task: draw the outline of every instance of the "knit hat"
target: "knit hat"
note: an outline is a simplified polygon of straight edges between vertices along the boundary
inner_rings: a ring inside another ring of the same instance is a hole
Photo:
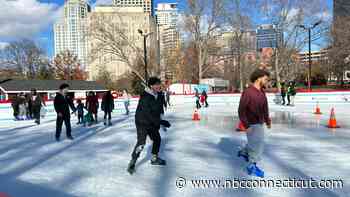
[[[148,85],[149,87],[157,84],[161,84],[161,80],[159,78],[155,77],[150,77],[148,81]]]

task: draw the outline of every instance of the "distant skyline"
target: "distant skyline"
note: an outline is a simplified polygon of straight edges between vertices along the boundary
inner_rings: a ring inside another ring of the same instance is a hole
[[[8,42],[22,38],[29,38],[34,40],[42,46],[47,52],[49,57],[52,57],[54,52],[53,31],[53,25],[58,18],[63,14],[63,5],[65,0],[15,0],[17,1],[9,0],[3,0],[0,4],[0,15],[2,27],[0,30],[0,48],[6,45]],[[180,11],[185,7],[186,0],[154,0],[154,4],[166,2],[178,2]],[[89,3],[93,6],[97,4],[112,4],[112,0],[89,0]],[[333,0],[325,0],[327,7],[331,9],[333,4]],[[313,46],[314,49],[317,49],[317,46]],[[261,19],[254,19],[259,21]],[[326,14],[332,14],[331,12]]]

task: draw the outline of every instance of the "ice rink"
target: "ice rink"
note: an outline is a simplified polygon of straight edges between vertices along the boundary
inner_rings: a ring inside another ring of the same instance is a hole
[[[322,115],[312,115],[315,106],[303,104],[292,107],[270,105],[270,114],[272,118],[273,128],[266,131],[266,146],[260,166],[265,170],[265,179],[280,180],[295,178],[307,180],[342,179],[344,188],[311,189],[303,188],[214,188],[196,188],[191,180],[208,179],[212,180],[245,179],[262,180],[259,178],[246,175],[244,168],[245,162],[236,156],[237,149],[245,143],[245,134],[234,131],[237,120],[237,105],[217,104],[201,110],[201,121],[195,123],[191,119],[193,106],[188,104],[173,106],[166,112],[166,117],[173,126],[166,132],[161,131],[162,143],[160,156],[167,160],[167,167],[150,166],[151,149],[149,141],[137,164],[137,172],[131,176],[126,171],[131,152],[136,142],[136,132],[134,122],[134,112],[129,117],[118,113],[113,114],[113,126],[105,127],[100,116],[100,123],[86,128],[76,125],[76,117],[72,118],[74,142],[65,139],[65,127],[62,131],[61,142],[54,141],[55,117],[48,117],[42,120],[42,124],[37,126],[31,121],[9,121],[0,123],[0,191],[11,197],[156,197],[212,196],[273,197],[337,197],[350,197],[350,104],[321,104]],[[326,127],[331,107],[335,107],[337,121],[341,128],[333,130]],[[186,178],[186,185],[179,189],[176,184],[179,177]]]

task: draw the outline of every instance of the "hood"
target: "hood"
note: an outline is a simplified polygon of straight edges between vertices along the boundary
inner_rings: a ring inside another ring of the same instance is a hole
[[[149,87],[145,87],[145,92],[146,92],[151,95],[155,97],[156,100],[158,96],[158,94],[153,92]]]

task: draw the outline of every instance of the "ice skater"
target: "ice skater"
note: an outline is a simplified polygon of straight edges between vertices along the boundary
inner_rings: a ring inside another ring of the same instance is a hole
[[[195,96],[194,96],[196,100],[196,108],[199,109],[201,108],[200,101],[200,97],[198,89],[195,89]]]
[[[84,117],[84,105],[81,100],[82,99],[78,99],[77,101],[77,105],[78,104],[76,108],[78,113],[78,120],[77,124],[85,124]]]
[[[288,102],[287,106],[294,106],[294,100],[296,93],[295,86],[294,82],[290,81],[292,82],[289,82],[289,84],[287,92],[287,98]]]
[[[40,94],[37,94],[37,90],[36,89],[32,89],[31,92],[31,102],[30,100],[31,106],[31,111],[33,115],[34,120],[35,118],[35,123],[39,125],[40,123],[40,119],[41,115],[40,113],[43,106],[47,106],[46,105],[43,99]]]
[[[114,109],[114,99],[111,93],[111,91],[107,91],[103,97],[101,105],[102,111],[104,111],[104,125],[112,126],[111,118],[111,114]],[[107,121],[107,115],[108,117],[108,124]]]
[[[246,169],[249,175],[255,175],[260,177],[264,177],[264,171],[257,166],[257,163],[261,158],[264,148],[264,139],[265,137],[263,124],[266,123],[267,127],[271,129],[271,121],[269,117],[269,112],[267,98],[263,89],[268,83],[270,74],[266,70],[257,69],[250,75],[250,80],[253,84],[243,92],[241,97],[238,111],[240,120],[245,128],[248,129],[246,133],[247,137],[247,143],[245,147],[238,152],[238,156],[244,158],[248,163]]]
[[[204,103],[206,108],[209,106],[207,101],[208,97],[207,93],[204,89],[202,93],[202,95],[204,100],[203,103],[204,106]]]
[[[151,77],[148,82],[148,87],[146,87],[140,98],[136,111],[135,120],[137,132],[137,142],[133,150],[131,158],[127,170],[132,175],[135,171],[135,166],[136,162],[145,146],[147,135],[153,141],[152,154],[151,165],[166,165],[166,160],[162,159],[158,155],[161,143],[161,137],[159,131],[161,124],[167,127],[171,127],[170,126],[169,122],[161,119],[161,114],[164,113],[163,108],[163,101],[159,98],[159,94],[161,90],[161,80],[156,77]]]
[[[88,111],[91,116],[95,116],[92,119],[94,121],[91,121],[89,124],[90,127],[95,120],[95,124],[99,123],[98,122],[98,118],[97,114],[99,106],[98,98],[96,94],[95,96],[95,93],[91,91],[88,96],[86,100],[86,102],[85,106],[86,106]]]
[[[129,112],[130,100],[130,96],[127,90],[128,89],[124,89],[123,91],[123,95],[122,96],[125,109],[126,113],[125,115],[129,115],[130,110]]]
[[[285,83],[283,82],[279,85],[281,85],[281,89],[280,92],[282,100],[282,101],[281,105],[285,105],[286,103],[285,99],[286,95]]]
[[[56,133],[55,135],[56,141],[60,141],[60,136],[62,129],[63,122],[65,123],[66,131],[66,135],[68,139],[73,140],[73,137],[71,133],[70,112],[70,108],[69,110],[70,107],[74,113],[76,109],[71,98],[67,95],[69,91],[69,85],[64,83],[65,84],[60,85],[59,90],[54,100],[54,107],[57,114],[56,127]]]

